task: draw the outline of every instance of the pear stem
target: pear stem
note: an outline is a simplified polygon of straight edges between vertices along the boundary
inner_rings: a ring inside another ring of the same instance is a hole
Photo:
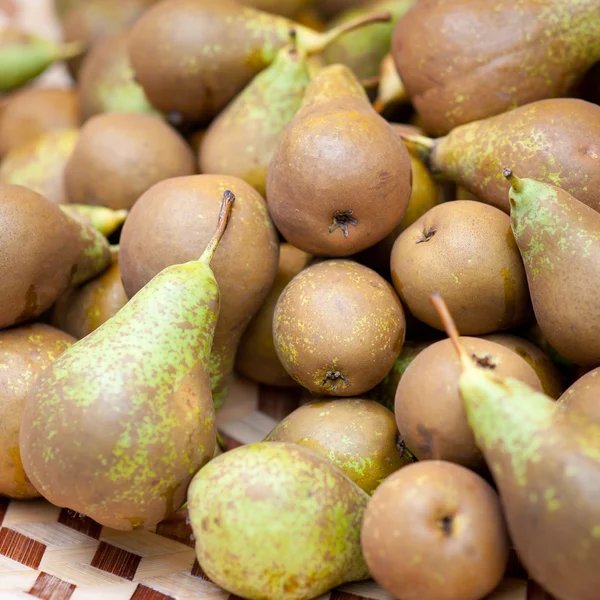
[[[345,34],[370,24],[389,22],[392,20],[392,14],[388,11],[383,12],[376,12],[358,17],[336,27],[320,35],[319,40],[313,43],[308,43],[305,49],[308,54],[320,53],[339,38]]]
[[[216,230],[204,251],[198,260],[210,264],[218,245],[226,230],[231,214],[235,198],[234,194],[228,190],[224,192]]]
[[[521,192],[523,187],[523,183],[521,179],[514,174],[510,168],[506,167],[503,170],[503,175],[509,182],[512,188],[517,192]]]
[[[445,330],[451,341],[459,357],[464,369],[469,369],[474,367],[473,363],[461,342],[459,333],[455,323],[445,302],[438,292],[434,292],[429,298],[437,312],[441,320]]]
[[[57,57],[60,60],[64,60],[75,57],[83,53],[85,49],[85,44],[80,41],[76,41],[63,44],[58,48]]]
[[[398,134],[402,139],[415,144],[420,148],[430,153],[435,146],[435,140],[426,136],[405,133],[399,132]]]

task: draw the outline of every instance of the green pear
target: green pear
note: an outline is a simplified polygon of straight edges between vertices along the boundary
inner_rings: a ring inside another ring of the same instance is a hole
[[[360,524],[369,496],[326,459],[310,449],[294,444],[282,442],[263,442],[237,448],[214,459],[194,477],[188,492],[188,509],[196,541],[196,553],[200,566],[211,580],[233,594],[252,600],[309,600],[346,582],[365,579],[370,576],[360,549]]]
[[[0,88],[0,92],[10,91],[21,87],[39,75],[55,62],[79,55],[83,49],[79,42],[60,44],[25,32],[14,28],[5,28],[0,33]]]
[[[61,207],[63,211],[91,226],[100,233],[105,236],[109,236],[123,224],[128,214],[128,210],[124,209],[115,210],[102,206],[74,204],[66,204]]]
[[[491,471],[500,494],[510,533],[520,559],[532,578],[558,598],[573,600],[597,600],[600,583],[600,572],[597,567],[600,557],[600,509],[597,502],[600,489],[600,455],[598,448],[600,437],[600,425],[584,413],[566,409],[548,397],[516,379],[501,376],[475,365],[459,341],[458,332],[443,301],[437,294],[432,298],[460,357],[463,371],[459,381],[459,387],[471,429]]]
[[[555,186],[527,178],[520,179],[507,167],[503,173],[510,183],[511,227],[523,260],[536,320],[542,332],[552,347],[563,356],[577,365],[594,366],[600,364],[600,299],[595,291],[600,279],[600,214],[577,200],[567,192]]]
[[[232,0],[172,0],[160,2],[145,13],[133,27],[130,34],[130,57],[136,77],[153,106],[165,113],[178,113],[183,120],[205,122],[216,116],[247,84],[254,76],[274,61],[280,49],[294,41],[298,49],[308,52],[318,52],[342,34],[355,28],[360,19],[325,33],[318,32],[286,18],[239,5]],[[368,16],[371,21],[389,21],[389,12]]]
[[[111,319],[73,346],[46,370],[27,399],[20,442],[24,468],[33,485],[52,503],[87,515],[105,526],[125,530],[154,525],[184,504],[187,486],[194,474],[213,457],[215,449],[215,418],[207,367],[220,302],[218,285],[210,266],[216,248],[225,231],[234,200],[233,193],[225,191],[216,232],[199,259],[166,268],[155,277]]]

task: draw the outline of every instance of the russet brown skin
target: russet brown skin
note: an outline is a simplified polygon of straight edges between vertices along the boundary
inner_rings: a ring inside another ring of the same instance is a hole
[[[385,377],[392,367],[402,348],[405,334],[405,319],[403,309],[393,289],[381,276],[364,266],[349,260],[327,260],[306,268],[293,279],[279,298],[273,318],[274,342],[277,353],[284,367],[295,380],[315,394],[347,397],[359,395],[371,389]]]
[[[20,457],[19,436],[25,400],[39,374],[76,340],[69,335],[47,325],[35,323],[11,329],[0,331],[0,408],[0,495],[21,499],[38,497],[39,494],[27,479]]]
[[[151,114],[100,114],[88,120],[81,130],[80,137],[65,172],[65,184],[70,203],[101,205],[116,209],[129,209],[146,190],[156,183],[165,179],[194,174],[196,170],[193,152],[180,135],[160,118]]]
[[[397,430],[393,413],[383,406],[373,401],[357,398],[350,399],[322,400],[303,405],[288,416],[267,436],[266,441],[292,442],[310,448],[329,459],[360,487],[369,494],[373,493],[381,482],[394,472],[413,461],[412,455],[406,451]]]
[[[366,562],[375,580],[398,600],[480,600],[488,595],[502,579],[508,558],[509,539],[498,496],[487,482],[466,468],[443,461],[426,461],[407,466],[390,476],[376,491],[365,512],[361,534],[361,543]]]
[[[296,382],[289,375],[282,365],[277,355],[273,340],[273,314],[278,300],[285,287],[291,280],[296,275],[310,263],[312,257],[304,252],[287,243],[280,244],[279,263],[275,281],[266,299],[246,329],[240,341],[235,364],[236,370],[243,375],[265,385],[280,387],[297,386]]]
[[[128,301],[121,279],[118,262],[118,256],[114,255],[112,266],[104,273],[80,287],[70,288],[58,299],[53,308],[51,320],[52,324],[59,329],[68,333],[76,338],[81,339],[93,331],[118,312]]]
[[[392,50],[398,70],[416,109],[423,120],[426,131],[433,135],[445,135],[456,126],[502,113],[513,108],[546,98],[566,96],[573,84],[600,58],[600,6],[596,0],[573,2],[562,0],[420,0],[399,22],[393,38]]]
[[[235,208],[226,232],[211,264],[221,292],[221,309],[212,347],[211,372],[213,379],[213,398],[218,405],[222,404],[234,363],[235,353],[242,333],[269,293],[276,275],[279,245],[276,231],[269,217],[264,200],[253,188],[239,178],[216,175],[199,175],[168,180],[153,186],[135,205],[124,224],[120,244],[120,267],[125,289],[130,298],[161,270],[167,266],[192,260],[201,254],[209,240],[216,224],[223,192],[230,189],[236,197]]]
[[[419,460],[435,459],[451,461],[473,469],[482,469],[484,465],[483,457],[475,444],[473,434],[469,426],[458,386],[461,371],[460,362],[450,340],[442,340],[431,345],[420,352],[413,360],[404,373],[398,385],[395,402],[395,412],[398,428],[407,446]],[[493,372],[518,379],[541,391],[542,387],[539,378],[529,364],[514,352],[503,346],[480,338],[461,337],[467,351],[481,365],[488,365]]]
[[[600,368],[596,368],[582,376],[565,391],[558,401],[569,409],[574,409],[583,413],[600,422]]]
[[[386,122],[373,110],[363,89],[349,69],[342,65],[332,65],[321,70],[308,86],[302,107],[286,129],[268,169],[267,180],[267,202],[274,222],[287,241],[314,255],[343,257],[362,251],[383,239],[397,226],[406,212],[411,192],[411,166],[408,150]]]
[[[75,128],[79,126],[77,91],[70,89],[34,88],[28,88],[12,95],[7,100],[0,114],[0,157],[4,156],[11,150],[26,143],[31,141],[41,134],[50,131]]]
[[[512,328],[525,322],[533,316],[524,267],[511,230],[509,217],[500,210],[475,201],[455,201],[434,207],[404,231],[394,245],[391,257],[391,270],[394,287],[413,315],[433,328],[444,330],[439,318],[428,297],[437,290],[442,294],[454,317],[461,334],[477,335]]]

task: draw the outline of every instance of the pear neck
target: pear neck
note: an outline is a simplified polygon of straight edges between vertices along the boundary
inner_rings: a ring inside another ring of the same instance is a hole
[[[350,97],[368,102],[368,97],[360,83],[348,67],[339,64],[326,67],[320,70],[315,76],[307,89],[304,100],[304,104],[319,103]]]
[[[228,190],[224,192],[216,230],[204,251],[200,257],[199,261],[209,265],[220,242],[226,230],[231,214],[235,198],[234,194]]]

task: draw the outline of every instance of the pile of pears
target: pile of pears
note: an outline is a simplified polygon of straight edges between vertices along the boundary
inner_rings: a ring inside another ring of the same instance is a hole
[[[397,600],[498,600],[521,579],[531,598],[594,600],[600,598],[600,190],[600,2],[593,0],[70,0],[53,1],[63,38],[53,41],[10,26],[0,31],[0,496],[22,501],[40,497],[118,530],[150,529],[180,510],[189,518],[199,566],[211,581],[237,597],[253,600],[310,600],[344,584],[372,579]],[[231,388],[246,379],[282,404],[283,419],[253,442],[230,449],[217,431],[239,399]],[[72,85],[54,89],[38,77],[63,61]]]

